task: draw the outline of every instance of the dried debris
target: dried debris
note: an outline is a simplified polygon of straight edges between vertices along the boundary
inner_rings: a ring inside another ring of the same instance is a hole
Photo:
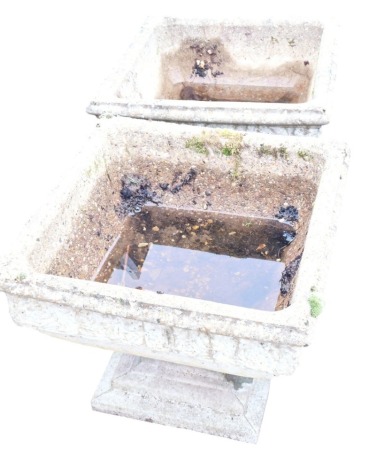
[[[291,205],[287,206],[281,206],[278,213],[275,216],[276,218],[281,219],[288,222],[297,222],[299,219],[299,212],[297,208],[294,206]]]
[[[298,270],[302,255],[302,253],[296,257],[284,270],[281,277],[280,284],[281,282],[280,291],[282,296],[286,296],[290,291],[292,287],[293,283],[293,280]]]
[[[203,43],[193,43],[190,47],[195,53],[195,57],[194,64],[192,68],[192,76],[197,76],[203,78],[209,75],[216,77],[223,74],[219,67],[222,61],[220,51],[217,44],[215,44],[208,42]]]
[[[145,177],[135,174],[124,175],[121,180],[120,203],[115,206],[115,211],[119,216],[132,215],[139,213],[145,205],[150,204],[160,205],[162,201],[161,197],[158,193],[159,190],[165,191],[169,191],[174,194],[178,193],[185,186],[194,181],[197,175],[197,171],[192,167],[183,177],[181,173],[176,173],[173,178],[172,184],[165,182],[159,183],[157,190],[152,190],[152,183]]]
[[[157,204],[161,202],[160,198],[156,192],[152,190],[150,181],[143,177],[138,175],[124,175],[121,180],[122,188],[120,192],[121,201],[119,205],[115,206],[116,213],[121,216],[132,215],[140,212],[143,206],[149,202]]]

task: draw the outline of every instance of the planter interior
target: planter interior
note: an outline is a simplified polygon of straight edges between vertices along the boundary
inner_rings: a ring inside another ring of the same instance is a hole
[[[281,103],[302,103],[311,99],[312,84],[317,65],[322,32],[322,26],[301,24],[292,27],[285,24],[260,26],[239,24],[233,25],[212,24],[200,29],[199,26],[167,25],[166,34],[157,32],[154,36],[157,40],[157,49],[162,52],[159,62],[159,90],[152,98],[159,99],[178,99],[204,101],[227,101]],[[124,97],[124,91],[118,90],[118,97]]]
[[[332,46],[329,29],[317,22],[278,22],[243,20],[224,21],[199,20],[181,20],[173,18],[165,18],[160,21],[148,21],[117,69],[104,83],[88,110],[96,114],[109,113],[163,120],[254,125],[270,124],[276,127],[279,123],[285,127],[298,125],[295,114],[300,112],[300,124],[312,126],[326,123],[325,110],[320,109],[322,94],[327,95],[331,75],[329,75]],[[279,116],[272,110],[280,112],[284,110],[291,114],[290,118]],[[262,114],[252,116],[249,110],[257,110]],[[228,112],[230,107],[236,108],[232,115]],[[264,104],[255,107],[252,103]],[[196,109],[204,112],[191,112]]]
[[[267,284],[269,263],[275,260],[277,272],[272,272],[279,292],[283,268],[297,261],[301,256],[324,162],[312,155],[291,156],[287,147],[282,143],[275,146],[261,143],[251,148],[243,149],[242,135],[229,131],[211,131],[167,143],[138,132],[131,142],[120,142],[118,134],[111,143],[113,151],[104,156],[106,164],[104,173],[97,178],[86,202],[80,207],[71,232],[65,235],[59,251],[55,256],[35,260],[35,269],[40,269],[49,274],[87,280],[108,281],[114,284],[129,285],[137,289],[146,289],[140,269],[154,263],[152,279],[158,275],[157,270],[165,271],[163,247],[177,248],[167,253],[167,257],[173,257],[178,269],[167,274],[170,278],[175,277],[177,285],[171,286],[168,279],[161,284],[149,283],[149,291],[165,293],[186,293],[185,284],[192,281],[198,284],[194,297],[201,298],[208,286],[204,282],[214,270],[218,273],[207,282],[221,282],[214,289],[222,288],[222,281],[227,282],[220,274],[230,256],[240,261],[243,257],[258,260],[244,280],[246,284],[259,271],[266,276],[260,283]],[[288,292],[280,295],[271,310],[280,309],[289,305],[293,291],[293,281]],[[298,215],[284,222],[283,211],[292,208]],[[194,252],[200,258],[192,264],[185,262]],[[228,269],[246,271],[247,267],[238,263]],[[269,303],[260,297],[258,304],[260,309]],[[111,278],[113,268],[120,264],[120,271]],[[216,254],[208,261],[202,254]],[[221,303],[234,303],[231,296]],[[243,282],[241,274],[233,283]],[[232,280],[230,272],[228,288],[231,289]],[[215,300],[210,295],[206,300]],[[290,235],[293,241],[286,240]]]

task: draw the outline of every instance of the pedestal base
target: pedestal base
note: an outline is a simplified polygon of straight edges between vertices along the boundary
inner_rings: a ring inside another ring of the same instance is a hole
[[[176,364],[117,353],[114,353],[101,382],[92,400],[92,406],[94,410],[176,427],[188,429],[252,443],[257,442],[269,391],[270,380],[245,378]]]

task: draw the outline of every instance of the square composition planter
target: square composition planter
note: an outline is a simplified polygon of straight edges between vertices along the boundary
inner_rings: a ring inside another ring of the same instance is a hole
[[[250,19],[224,20],[190,20],[171,18],[158,20],[150,19],[144,25],[116,69],[103,84],[88,108],[88,112],[98,115],[104,114],[166,121],[187,122],[216,127],[226,126],[244,130],[281,134],[318,135],[321,126],[328,123],[329,97],[334,79],[335,34],[332,25],[317,22],[257,21]]]
[[[16,251],[0,261],[0,289],[7,294],[10,312],[15,322],[61,338],[110,349],[123,354],[114,356],[93,403],[95,409],[255,442],[262,419],[270,378],[283,374],[291,374],[297,366],[299,350],[309,344],[309,337],[321,305],[326,270],[347,163],[347,148],[331,142],[325,143],[309,138],[248,135],[233,131],[121,118],[103,120],[79,157],[74,170],[51,195],[46,206],[27,226]],[[218,401],[208,401],[217,390]]]

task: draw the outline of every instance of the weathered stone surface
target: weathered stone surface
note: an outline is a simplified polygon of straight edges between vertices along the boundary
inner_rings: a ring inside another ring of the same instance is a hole
[[[313,287],[316,296],[322,296],[330,249],[334,235],[338,204],[346,171],[347,153],[346,148],[337,144],[319,142],[315,139],[283,138],[276,136],[242,136],[246,153],[241,156],[241,164],[247,166],[253,161],[259,173],[265,171],[269,179],[277,172],[288,178],[303,172],[313,177],[317,171],[319,186],[304,246],[304,250],[290,306],[275,312],[257,310],[201,300],[132,289],[80,279],[48,274],[52,262],[72,237],[79,220],[86,216],[85,208],[89,199],[93,205],[96,186],[103,176],[110,185],[106,170],[117,164],[122,165],[126,157],[130,161],[138,156],[149,167],[157,158],[161,162],[187,162],[196,156],[184,146],[190,137],[203,135],[203,130],[197,127],[120,118],[116,120],[101,120],[99,128],[77,160],[75,170],[48,199],[42,212],[27,225],[15,251],[0,261],[0,289],[7,292],[11,316],[20,325],[30,326],[42,332],[67,339],[131,354],[248,377],[269,377],[282,374],[290,374],[295,370],[299,351],[310,342],[310,333],[316,321],[310,314],[309,298]],[[257,152],[261,144],[279,148],[283,143],[290,156],[282,162],[273,156],[259,157]],[[208,165],[224,165],[224,159],[207,157]],[[307,154],[311,163],[303,161]],[[83,272],[83,263],[77,262]]]
[[[149,422],[179,427],[253,443],[257,442],[267,400],[270,381],[265,379],[249,379],[155,360],[115,353],[112,357],[102,380],[92,400],[92,406],[94,410],[142,420]]]
[[[296,135],[318,135],[321,126],[329,122],[330,92],[335,79],[334,70],[335,35],[333,25],[316,22],[273,22],[254,20],[249,15],[247,20],[239,19],[233,21],[193,20],[166,18],[158,20],[150,19],[142,27],[139,34],[118,64],[116,69],[105,81],[88,107],[87,112],[98,115],[116,115],[129,117],[230,127],[243,130]]]

